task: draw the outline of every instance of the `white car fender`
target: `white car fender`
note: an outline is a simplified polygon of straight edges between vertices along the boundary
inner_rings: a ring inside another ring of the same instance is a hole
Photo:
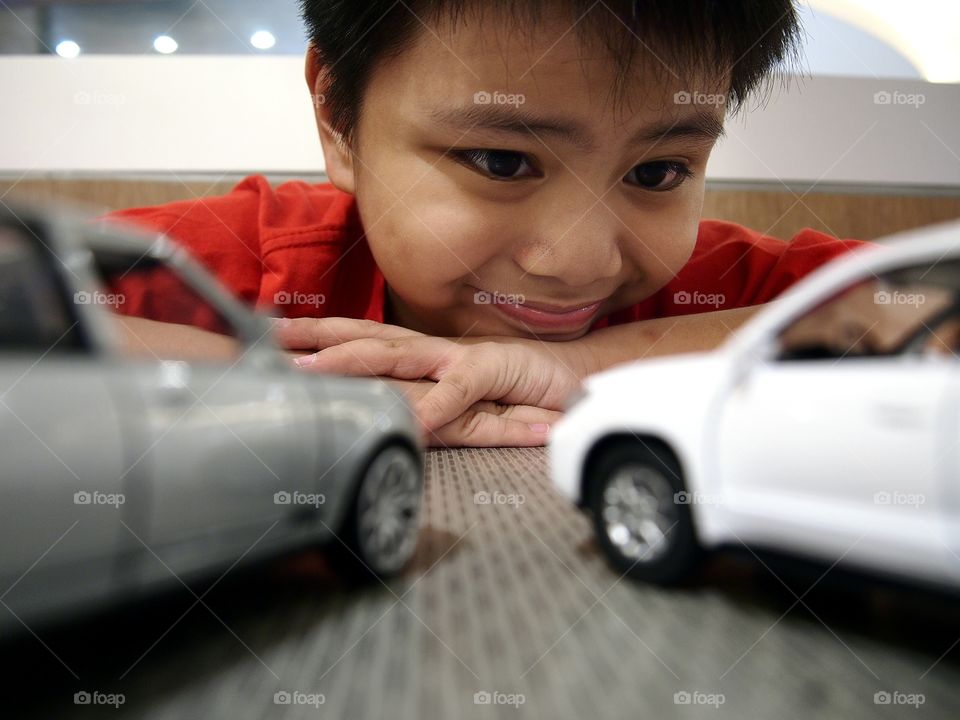
[[[584,466],[592,449],[606,438],[633,434],[639,438],[652,437],[662,441],[675,454],[684,473],[684,487],[691,495],[710,492],[709,478],[706,474],[706,441],[714,402],[730,373],[728,357],[717,353],[697,353],[683,356],[634,362],[591,376],[585,383],[585,395],[569,409],[562,420],[555,427],[549,439],[549,455],[555,486],[576,504],[583,505],[587,499],[583,495]],[[691,508],[696,522],[702,508],[695,504]]]

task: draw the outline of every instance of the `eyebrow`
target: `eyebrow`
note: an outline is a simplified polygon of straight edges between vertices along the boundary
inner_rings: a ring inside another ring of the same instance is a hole
[[[475,105],[455,108],[434,109],[427,114],[435,122],[462,131],[478,129],[527,137],[532,136],[551,136],[588,152],[595,151],[597,146],[587,129],[580,123],[571,120],[538,116],[518,108],[499,105]],[[724,120],[715,114],[701,110],[693,110],[674,120],[663,120],[640,129],[627,142],[631,147],[659,141],[683,138],[715,141],[724,135]]]

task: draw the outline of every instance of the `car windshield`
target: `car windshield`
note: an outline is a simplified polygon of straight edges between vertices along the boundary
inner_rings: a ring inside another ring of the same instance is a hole
[[[70,313],[70,308],[64,301],[62,289],[44,251],[18,227],[0,225],[0,347],[4,350],[26,352],[71,351],[83,348],[82,332]]]
[[[779,359],[836,359],[852,357],[886,357],[900,355],[956,355],[960,350],[960,262],[944,261],[939,263],[913,266],[861,280],[825,301],[793,322],[779,337]]]

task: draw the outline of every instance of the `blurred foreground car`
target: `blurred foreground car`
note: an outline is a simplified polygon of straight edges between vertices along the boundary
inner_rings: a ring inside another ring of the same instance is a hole
[[[415,549],[422,488],[420,442],[409,407],[380,381],[316,376],[296,371],[272,341],[269,321],[247,310],[181,249],[167,239],[49,214],[0,213],[0,568],[0,629],[143,591],[160,582],[219,573],[236,564],[323,542],[340,564],[384,576],[399,572]],[[202,318],[222,332],[236,356],[225,362],[192,358],[189,344],[147,349],[130,340],[149,320],[152,306],[170,329],[180,313],[184,319]]]
[[[945,587],[960,586],[960,302],[960,222],[900,235],[884,245],[856,250],[805,278],[748,322],[716,351],[633,363],[590,377],[549,439],[551,473],[557,489],[590,513],[602,549],[618,571],[640,580],[667,584],[685,579],[695,568],[703,550],[731,545],[777,551],[820,562],[844,565]]]

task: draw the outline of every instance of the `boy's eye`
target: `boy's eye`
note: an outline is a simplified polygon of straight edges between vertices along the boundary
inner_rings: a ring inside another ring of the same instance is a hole
[[[455,152],[454,156],[461,162],[489,177],[498,180],[509,180],[527,177],[536,177],[537,173],[527,157],[522,153],[513,151],[476,149]]]
[[[628,183],[633,184],[645,189],[660,192],[672,190],[681,184],[692,175],[692,171],[684,164],[676,161],[657,161],[636,166],[629,171],[625,179]]]

